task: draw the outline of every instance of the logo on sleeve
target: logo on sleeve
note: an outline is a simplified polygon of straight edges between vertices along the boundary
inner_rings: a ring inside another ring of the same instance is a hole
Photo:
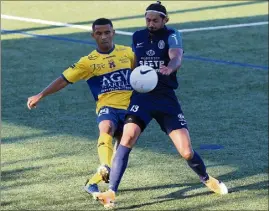
[[[143,47],[143,43],[145,42],[141,42],[136,44],[136,48],[138,48]]]
[[[172,34],[171,37],[175,39],[176,45],[178,45],[178,41],[177,36],[176,34]]]

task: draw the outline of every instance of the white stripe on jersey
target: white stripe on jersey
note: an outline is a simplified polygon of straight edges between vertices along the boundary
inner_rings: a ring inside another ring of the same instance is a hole
[[[178,42],[176,34],[172,34],[171,37],[173,37],[175,39],[176,43],[177,46],[178,44]]]

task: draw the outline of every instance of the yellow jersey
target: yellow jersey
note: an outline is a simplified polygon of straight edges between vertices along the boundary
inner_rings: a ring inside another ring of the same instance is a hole
[[[120,45],[115,45],[110,51],[111,52],[103,53],[96,50],[92,51],[88,56],[81,57],[79,61],[71,66],[62,73],[62,77],[69,83],[74,83],[80,80],[85,80],[89,87],[96,102],[96,113],[104,106],[109,106],[114,108],[123,109],[127,109],[130,101],[130,97],[132,93],[132,88],[130,84],[130,74],[132,69],[134,65],[134,54],[131,48],[126,46]]]

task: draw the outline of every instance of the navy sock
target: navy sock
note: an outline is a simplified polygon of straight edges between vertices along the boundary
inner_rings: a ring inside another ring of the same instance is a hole
[[[129,155],[131,148],[126,147],[120,144],[119,144],[114,158],[113,161],[111,170],[110,175],[109,189],[110,189],[116,192],[120,183],[122,177],[127,167]]]
[[[194,154],[192,159],[191,160],[187,160],[188,165],[189,165],[195,173],[199,176],[202,181],[204,181],[208,180],[209,177],[207,173],[206,172],[206,168],[203,161],[199,155],[199,154],[194,151]]]

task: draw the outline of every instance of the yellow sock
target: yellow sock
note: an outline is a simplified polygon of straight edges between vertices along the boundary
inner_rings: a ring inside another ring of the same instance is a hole
[[[90,178],[87,184],[97,184],[102,181],[102,179],[101,175],[100,175],[97,173],[95,173],[93,177]]]
[[[99,158],[101,165],[109,165],[107,166],[111,167],[111,160],[113,153],[113,147],[112,143],[113,137],[106,133],[101,133],[98,139],[98,152]]]

